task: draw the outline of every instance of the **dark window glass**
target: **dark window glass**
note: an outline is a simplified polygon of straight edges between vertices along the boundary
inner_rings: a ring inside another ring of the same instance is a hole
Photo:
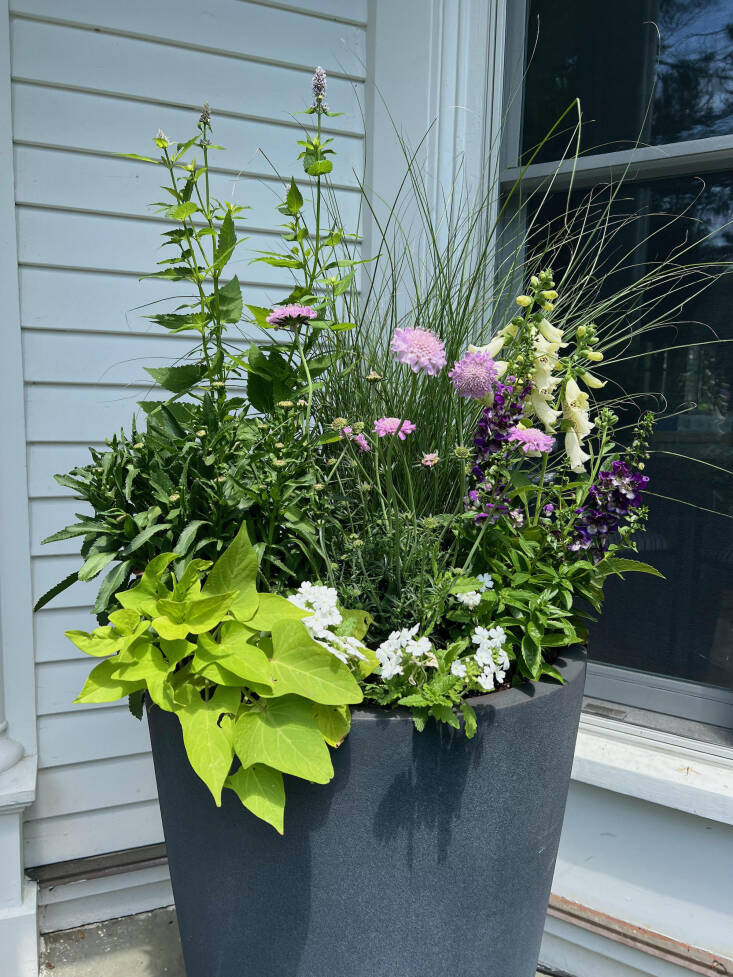
[[[572,99],[579,97],[583,114],[582,153],[605,152],[630,148],[637,140],[654,145],[733,133],[733,4],[728,0],[605,0],[530,0],[527,44],[529,63],[525,90],[523,150],[525,161]],[[543,147],[535,161],[557,159],[564,154],[568,136],[555,138]],[[658,67],[658,80],[647,115],[647,107]]]
[[[733,340],[733,274],[696,294],[704,282],[699,276],[672,299],[667,288],[636,291],[628,306],[628,321],[639,315],[638,303],[655,299],[654,315],[672,323],[617,347],[625,360],[607,370],[610,381],[602,393],[613,398],[619,390],[663,395],[669,415],[659,423],[647,472],[650,476],[648,533],[639,537],[639,558],[655,565],[668,578],[664,581],[637,573],[609,584],[604,614],[591,633],[591,657],[597,661],[733,689],[733,518],[733,484],[733,477],[720,469],[733,470],[733,343],[681,348],[685,344],[720,339]],[[623,269],[611,273],[601,287],[601,294],[638,281],[648,264],[693,241],[703,241],[692,256],[681,255],[681,261],[710,262],[733,261],[733,229],[723,226],[733,218],[733,174],[717,174],[704,180],[686,177],[624,187],[613,207],[619,222],[605,249],[605,259],[598,267],[602,276],[624,254]],[[561,192],[550,197],[537,215],[534,251],[542,246],[564,219],[567,197]],[[569,253],[548,253],[543,260],[552,263],[559,282]],[[598,218],[606,206],[608,190],[594,190]],[[682,313],[671,311],[675,299],[689,299]],[[570,208],[577,207],[587,195],[573,195]],[[672,345],[678,348],[637,358],[638,353],[662,350]],[[622,223],[622,215],[636,215],[633,221]],[[670,502],[651,493],[683,500]],[[590,219],[587,226],[597,226],[601,221]],[[651,396],[644,406],[656,407]],[[562,316],[562,297],[556,312]],[[669,215],[683,215],[672,222]]]

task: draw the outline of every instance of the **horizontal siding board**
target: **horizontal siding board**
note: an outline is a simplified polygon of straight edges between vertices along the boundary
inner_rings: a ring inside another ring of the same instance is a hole
[[[69,472],[72,468],[89,463],[90,457],[88,446],[81,444],[67,445],[45,444],[28,445],[27,453],[29,492],[29,498],[68,497],[72,494],[70,489],[60,486],[52,476],[57,473],[63,474]]]
[[[62,714],[40,717],[38,723],[41,769],[114,757],[136,755],[149,751],[150,747],[147,724],[132,717],[126,704],[122,704],[95,710],[82,710],[70,705],[72,711]]]
[[[10,0],[11,12],[134,35],[242,56],[282,63],[295,63],[307,69],[319,62],[327,63],[335,70],[355,78],[363,78],[365,59],[365,31],[359,27],[281,10],[256,3],[233,0],[208,0],[204,3],[182,3],[178,0],[128,0],[123,4],[107,4],[94,0],[67,0],[61,5],[55,0]],[[298,39],[297,46],[285,46],[282,39],[290,32],[295,32]]]
[[[136,412],[141,413],[137,407],[137,401],[161,399],[150,391],[140,388],[105,386],[76,387],[70,386],[29,384],[26,388],[26,422],[29,441],[73,441],[82,443],[102,441],[112,433],[123,428],[129,431],[131,419]]]
[[[41,540],[76,521],[75,513],[93,515],[93,509],[86,503],[70,498],[35,500],[30,502],[30,518],[31,552],[33,556],[48,555],[78,554],[83,537],[77,537],[67,540],[41,545]]]
[[[108,808],[103,810],[55,817],[29,822],[25,832],[25,863],[29,866],[42,865],[64,860],[152,844],[158,844],[164,840],[157,801],[149,801],[120,808]]]
[[[141,162],[29,147],[17,147],[15,151],[16,203],[115,214],[149,217],[154,213],[150,203],[162,199],[161,184],[167,181],[167,173],[159,167]],[[228,176],[214,173],[210,179],[211,193],[215,198],[248,208],[237,219],[239,236],[246,236],[252,228],[277,231],[284,220],[277,210],[286,195],[286,185],[278,181]],[[336,193],[338,210],[343,226],[351,232],[357,230],[360,195],[354,191],[343,190]],[[293,174],[300,179],[300,163],[293,162],[283,176]],[[304,195],[308,197],[308,184],[303,180],[302,188]],[[167,228],[160,226],[160,233]]]
[[[89,664],[93,661],[73,645],[65,636],[64,631],[74,629],[89,631],[98,625],[90,608],[76,607],[61,608],[56,602],[52,602],[35,615],[35,630],[36,662],[40,663],[73,660]]]
[[[106,887],[93,887],[89,884],[98,880],[48,888],[42,886],[39,892],[39,929],[42,934],[75,928],[87,924],[172,906],[173,898],[167,867],[161,867],[162,870],[149,870],[129,875],[140,876],[155,875],[155,880],[150,882],[136,881],[127,887],[119,884],[126,877],[114,876],[105,878]],[[51,901],[48,897],[52,893],[57,896],[62,888],[70,890],[66,898]]]
[[[367,0],[292,0],[288,4],[288,0],[258,0],[259,4],[288,10],[309,11],[311,14],[326,18],[330,17],[349,21],[363,26],[367,25]],[[244,2],[244,0],[237,0],[237,2]]]
[[[25,267],[20,269],[21,319],[23,327],[63,331],[110,332],[133,336],[150,333],[159,336],[168,336],[161,327],[144,317],[162,311],[168,311],[185,300],[187,293],[181,284],[155,280],[138,281],[136,276],[45,268]],[[284,289],[275,287],[249,286],[243,288],[243,299],[249,304],[267,306],[282,298]],[[227,326],[227,334],[230,341],[239,338],[246,326]]]
[[[91,762],[70,767],[60,767],[41,771],[38,778],[36,801],[27,812],[26,819],[30,821],[117,806],[127,803],[149,801],[157,799],[157,792],[152,758],[150,753],[138,756],[116,758]]]
[[[109,154],[137,152],[148,156],[153,149],[152,137],[160,127],[173,139],[181,140],[193,131],[198,117],[198,111],[40,85],[17,82],[13,86],[13,130],[15,142]],[[301,136],[298,127],[272,122],[262,122],[221,116],[214,118],[214,134],[217,144],[225,146],[226,151],[212,154],[212,167],[239,173],[268,177],[275,173],[298,173],[300,164],[295,162],[297,141]],[[356,175],[363,169],[363,137],[340,134],[334,144],[336,151],[334,178],[337,184],[358,187]]]
[[[81,558],[65,556],[43,556],[31,558],[31,570],[34,603],[45,593],[70,574],[81,567]],[[95,580],[76,583],[56,597],[53,602],[53,606],[58,608],[93,607],[102,577]]]
[[[86,660],[79,660],[40,664],[36,665],[37,699],[37,713],[39,717],[50,716],[72,712],[77,709],[87,711],[99,711],[114,708],[119,704],[99,704],[79,706],[74,705],[74,700],[83,688],[90,671],[98,663],[88,656]]]
[[[205,100],[211,104],[212,111],[270,120],[274,107],[284,107],[284,112],[301,113],[311,101],[309,71],[251,62],[133,39],[15,18],[11,25],[12,69],[14,79],[141,98],[170,104],[195,107]],[[357,83],[355,92],[351,82],[335,78],[329,84],[329,105],[344,115],[328,119],[330,129],[362,132],[362,122],[358,102],[363,86]]]
[[[128,272],[143,275],[156,270],[156,262],[167,256],[160,253],[161,223],[147,219],[122,218],[57,211],[18,206],[19,263],[66,268]],[[295,281],[286,269],[273,268],[263,263],[251,264],[259,252],[272,250],[277,241],[274,236],[252,233],[227,265],[227,277],[237,275],[241,282],[255,281],[258,285],[265,284],[284,286]],[[185,283],[178,283],[179,294],[188,295],[192,292]]]
[[[132,336],[26,330],[22,338],[25,382],[58,383],[140,384],[149,385],[152,380],[143,367],[164,367],[199,361],[201,357],[200,346],[196,354],[196,333],[167,334],[159,328],[157,334],[152,336]]]

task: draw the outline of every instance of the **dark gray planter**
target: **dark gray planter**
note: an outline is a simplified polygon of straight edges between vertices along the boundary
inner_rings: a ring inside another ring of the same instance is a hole
[[[287,801],[284,838],[245,811],[229,791],[220,810],[187,763],[176,718],[153,707],[148,715],[172,881],[188,977],[534,977],[566,800],[584,684],[585,655],[574,649],[559,663],[567,684],[547,682],[477,698],[478,732],[471,742],[443,725],[417,734],[407,713],[354,709],[351,735],[333,755],[335,779],[325,787],[286,777]]]

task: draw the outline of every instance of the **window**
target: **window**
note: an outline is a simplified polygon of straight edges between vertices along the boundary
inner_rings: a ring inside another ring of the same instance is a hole
[[[559,6],[551,0],[530,0],[525,11],[522,3],[509,3],[508,44],[508,88],[514,104],[525,64],[522,106],[514,110],[513,141],[504,160],[506,185],[517,177],[519,163],[526,164],[552,123],[577,96],[583,109],[581,158],[574,170],[572,206],[592,192],[601,206],[610,179],[625,173],[625,184],[614,205],[614,212],[644,215],[645,234],[632,241],[621,233],[613,246],[633,254],[640,267],[688,241],[705,239],[695,260],[733,261],[733,174],[733,10],[727,0],[572,0]],[[664,572],[667,582],[640,575],[608,585],[604,617],[591,633],[589,695],[720,725],[733,725],[733,517],[733,446],[733,342],[664,351],[667,346],[732,338],[733,276],[727,276],[710,288],[698,291],[691,279],[684,322],[639,337],[615,369],[613,380],[629,390],[663,394],[671,414],[658,425],[648,470],[650,519],[647,535],[639,540],[640,555]],[[561,158],[569,137],[561,134],[536,153],[524,176],[528,186],[539,186]],[[551,228],[565,211],[568,181],[560,178],[535,213],[539,228]],[[673,224],[659,214],[683,215]],[[524,40],[524,52],[510,48]]]

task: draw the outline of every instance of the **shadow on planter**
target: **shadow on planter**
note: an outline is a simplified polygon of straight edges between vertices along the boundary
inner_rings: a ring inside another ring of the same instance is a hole
[[[470,741],[451,729],[431,723],[423,733],[417,733],[407,712],[354,709],[351,735],[333,755],[335,779],[325,787],[286,777],[287,801],[284,838],[245,811],[229,791],[219,810],[187,763],[176,718],[155,708],[149,710],[150,726],[170,867],[188,977],[501,977],[534,977],[565,805],[584,684],[585,654],[573,649],[560,662],[567,684],[545,682],[472,700],[478,714],[478,734]]]

